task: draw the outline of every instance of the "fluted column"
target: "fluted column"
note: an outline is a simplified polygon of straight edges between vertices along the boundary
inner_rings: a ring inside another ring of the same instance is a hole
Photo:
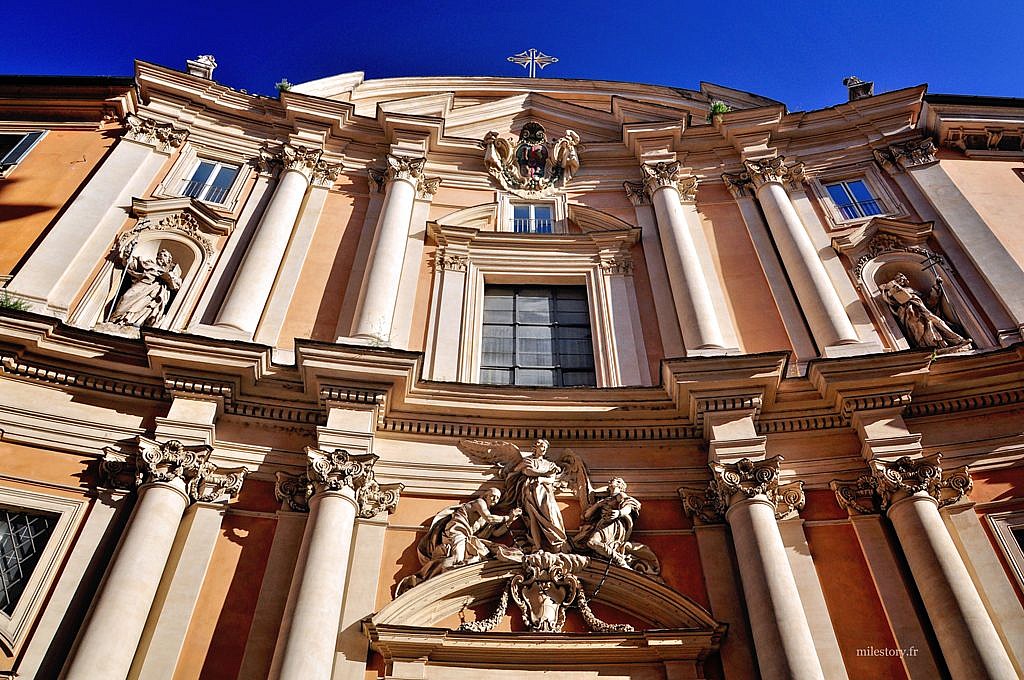
[[[307,479],[298,483],[285,477],[279,478],[278,497],[295,501],[297,488],[312,494],[308,499],[309,518],[307,522],[271,671],[271,677],[280,680],[329,680],[332,676],[355,520],[356,516],[369,517],[395,509],[401,486],[381,487],[374,478],[373,466],[378,457],[371,454],[354,455],[341,450],[329,452],[307,447]]]
[[[368,272],[362,292],[362,299],[358,307],[352,332],[353,336],[377,342],[389,341],[400,286],[410,225],[417,192],[425,180],[422,173],[427,159],[394,156],[389,154],[387,158],[388,167],[383,177],[385,195],[375,230],[375,234],[369,257]]]
[[[783,157],[758,161],[744,161],[745,174],[752,183],[784,265],[817,344],[822,351],[829,346],[857,343],[859,339],[842,302],[784,186],[785,181],[799,180],[802,170],[800,163],[787,168]]]
[[[700,224],[689,224],[682,205],[683,200],[693,203],[696,192],[696,177],[682,175],[679,161],[641,164],[644,177],[644,188],[649,195],[654,208],[670,285],[687,350],[699,349],[725,349],[727,345],[722,332],[720,315],[716,310],[693,235],[700,228]]]
[[[217,319],[217,324],[232,327],[251,336],[255,333],[270,295],[302,207],[304,198],[311,181],[334,181],[341,166],[327,164],[322,159],[322,150],[286,144],[276,155],[264,152],[263,160],[267,165],[282,165],[277,186],[250,243]]]
[[[690,489],[680,489],[687,511],[707,521],[723,516],[730,527],[759,667],[762,679],[825,679],[777,522],[777,516],[792,513],[804,506],[802,483],[779,484],[781,456],[765,460],[755,461],[745,458],[734,463],[710,462],[714,477],[708,488],[700,493]]]
[[[894,528],[948,666],[953,678],[1010,680],[1018,677],[985,606],[939,512],[939,506],[958,500],[970,489],[971,479],[965,467],[943,476],[939,454],[918,458],[903,457],[894,461],[877,459],[871,461],[874,490],[880,506],[886,513]]]
[[[244,471],[232,470],[232,477],[221,475],[209,459],[211,449],[207,446],[185,446],[175,440],[162,444],[139,437],[139,453],[133,459],[110,449],[101,466],[108,485],[120,488],[133,486],[138,488],[139,497],[105,580],[66,669],[65,680],[124,680],[129,672],[167,563],[183,513],[192,501],[223,493],[237,494],[245,475]]]

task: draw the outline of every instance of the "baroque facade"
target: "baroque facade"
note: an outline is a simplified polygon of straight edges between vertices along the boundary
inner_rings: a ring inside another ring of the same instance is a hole
[[[0,78],[0,211],[4,284],[0,321],[0,678],[138,680],[582,678],[689,679],[1017,678],[1024,669],[1024,234],[1024,100],[928,94],[924,85],[874,95],[870,83],[847,78],[848,102],[800,113],[766,97],[705,83],[697,90],[602,81],[481,77],[366,79],[353,72],[291,87],[274,100],[216,83],[214,58],[203,55],[182,71],[140,62],[133,78]]]

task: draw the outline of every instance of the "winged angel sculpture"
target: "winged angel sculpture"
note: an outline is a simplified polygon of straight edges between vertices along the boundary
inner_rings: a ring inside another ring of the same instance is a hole
[[[639,501],[626,493],[627,485],[620,477],[612,479],[605,490],[597,490],[592,486],[585,462],[568,450],[557,463],[547,457],[550,443],[540,438],[525,452],[510,441],[461,440],[458,447],[473,459],[499,466],[498,478],[504,482],[504,495],[496,488],[487,488],[480,497],[445,509],[435,516],[417,551],[422,567],[418,574],[404,579],[397,589],[399,593],[433,576],[453,568],[490,558],[521,562],[528,555],[569,553],[594,557],[660,579],[660,564],[648,546],[630,540],[641,506]],[[584,522],[574,533],[567,530],[557,499],[558,492],[573,492],[580,504]],[[497,541],[506,535],[512,536],[512,546]]]

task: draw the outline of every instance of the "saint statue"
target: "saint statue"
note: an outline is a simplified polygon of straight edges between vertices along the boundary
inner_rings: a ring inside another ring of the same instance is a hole
[[[562,516],[556,500],[556,495],[562,470],[558,465],[545,457],[549,447],[547,440],[537,439],[529,453],[523,456],[506,478],[506,489],[510,498],[522,508],[526,519],[530,547],[534,550],[546,550],[552,552],[562,552],[567,550],[567,535]]]
[[[161,249],[154,259],[145,259],[139,256],[133,256],[129,259],[125,273],[132,279],[132,283],[118,301],[109,319],[111,323],[127,326],[155,326],[163,317],[174,292],[180,289],[182,272],[167,249]]]
[[[911,286],[908,277],[900,271],[892,280],[879,286],[882,294],[901,326],[909,342],[913,347],[938,349],[965,345],[970,341],[951,327],[956,324],[954,312],[945,297],[941,278],[936,278],[935,283],[929,291],[926,300]]]

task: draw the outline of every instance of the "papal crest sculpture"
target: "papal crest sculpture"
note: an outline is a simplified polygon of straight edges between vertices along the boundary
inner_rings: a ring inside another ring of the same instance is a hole
[[[566,184],[580,168],[580,136],[572,130],[566,130],[565,136],[552,142],[548,141],[543,126],[535,122],[528,122],[521,128],[518,142],[512,142],[494,131],[488,132],[480,144],[485,150],[484,163],[488,173],[498,181],[503,188],[523,197],[535,197],[549,194],[555,187]]]
[[[522,572],[509,579],[494,615],[482,621],[463,624],[463,630],[485,631],[494,627],[504,615],[510,598],[522,611],[524,620],[531,631],[561,632],[566,608],[573,606],[579,609],[585,623],[594,631],[625,630],[629,627],[603,623],[591,612],[578,575],[594,560],[607,563],[605,571],[613,566],[635,571],[660,581],[660,563],[654,554],[646,545],[630,540],[642,504],[626,492],[628,486],[620,477],[611,480],[605,490],[594,490],[584,461],[568,450],[557,463],[547,457],[549,443],[539,438],[528,452],[507,441],[461,440],[459,448],[472,458],[499,466],[498,478],[504,482],[504,493],[491,486],[478,497],[447,508],[436,514],[417,548],[421,571],[400,581],[396,595],[448,570],[490,559],[522,564]],[[555,496],[561,491],[570,491],[578,498],[582,513],[581,526],[573,532],[567,529]]]

